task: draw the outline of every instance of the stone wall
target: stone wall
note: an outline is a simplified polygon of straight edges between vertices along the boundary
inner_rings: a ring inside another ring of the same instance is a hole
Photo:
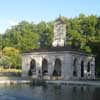
[[[53,75],[54,67],[56,58],[57,60],[58,58],[61,62],[61,79],[66,80],[81,79],[95,79],[95,61],[94,57],[85,55],[85,54],[80,55],[80,53],[76,52],[65,51],[61,51],[57,52],[45,52],[29,53],[23,54],[22,59],[22,67],[23,73],[22,75],[23,77],[28,76],[28,72],[30,68],[30,63],[32,59],[34,59],[36,63],[36,75],[38,78],[39,74],[41,74],[42,77],[42,63],[43,59],[46,59],[48,63],[48,77],[50,77],[50,79]],[[82,60],[84,63],[84,77],[81,76],[81,64]],[[89,61],[90,63],[90,70],[91,71],[87,72],[87,65]],[[75,66],[76,70],[76,75],[74,76],[73,74],[74,68]],[[75,58],[76,60],[76,65],[74,66],[74,63],[73,65]],[[40,73],[39,72],[40,70]]]

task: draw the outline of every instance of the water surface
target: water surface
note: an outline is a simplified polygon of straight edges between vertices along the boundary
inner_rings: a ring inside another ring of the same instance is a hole
[[[18,85],[0,85],[0,100],[100,100],[100,87],[88,86],[66,85],[49,85],[39,86],[35,86],[27,84],[21,85],[22,84]]]

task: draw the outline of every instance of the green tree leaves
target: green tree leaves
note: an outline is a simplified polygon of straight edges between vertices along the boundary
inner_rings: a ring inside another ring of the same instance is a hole
[[[6,30],[5,34],[1,35],[0,36],[0,45],[2,45],[2,48],[0,48],[0,53],[3,48],[4,56],[4,58],[0,59],[1,60],[5,63],[5,59],[11,64],[9,65],[16,66],[20,66],[21,64],[21,57],[20,52],[22,53],[25,52],[32,50],[30,49],[39,48],[47,48],[51,47],[52,43],[53,35],[53,26],[55,21],[48,22],[48,23],[43,21],[37,24],[31,23],[26,21],[22,21],[17,25],[11,27],[11,29]],[[73,18],[67,18],[63,16],[62,18],[66,24],[67,25],[66,30],[67,28],[66,41],[66,45],[68,45],[72,47],[73,48],[81,49],[87,52],[92,53],[96,55],[96,61],[97,71],[100,72],[100,60],[99,62],[100,58],[100,17],[93,15],[87,16],[83,14],[81,14],[77,17]],[[16,49],[17,51],[18,49],[19,53],[17,53]],[[7,60],[7,59],[11,59],[12,60]],[[7,65],[7,61],[6,64],[4,65]],[[2,37],[2,42],[1,40]]]
[[[23,52],[25,52],[34,48],[38,48],[39,47],[38,43],[39,39],[39,35],[36,31],[36,27],[33,23],[29,23],[25,21],[22,21],[22,22],[15,26],[14,26],[10,29],[6,31],[3,37],[3,47],[9,46],[7,47],[13,47],[17,48]]]
[[[12,68],[10,67],[14,68],[21,67],[21,55],[19,50],[12,47],[5,47],[3,50],[3,55],[0,60],[0,63],[2,66]]]

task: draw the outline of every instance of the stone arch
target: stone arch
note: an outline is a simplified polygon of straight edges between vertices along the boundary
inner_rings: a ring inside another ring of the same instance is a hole
[[[43,59],[42,62],[42,75],[44,76],[48,74],[48,61],[45,59]]]
[[[30,66],[29,73],[28,72],[29,76],[32,76],[35,72],[36,74],[36,62],[33,58],[30,62]]]
[[[87,64],[87,72],[90,72],[90,60]]]
[[[84,61],[82,59],[81,64],[81,77],[84,77]]]
[[[60,59],[58,58],[56,58],[54,66],[53,76],[61,76],[61,68],[62,64]]]
[[[77,61],[78,61],[76,57],[73,62],[73,76],[75,76],[76,78],[77,74]]]

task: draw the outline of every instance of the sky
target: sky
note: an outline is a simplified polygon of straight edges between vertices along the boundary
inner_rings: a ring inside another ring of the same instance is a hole
[[[16,25],[20,22],[24,20],[31,22],[37,23],[41,21],[51,21],[58,17],[60,13],[63,16],[70,18],[78,16],[81,13],[85,13],[83,14],[89,15],[94,14],[100,16],[100,0],[0,0],[0,34],[5,32],[6,29],[11,27],[12,25]]]

